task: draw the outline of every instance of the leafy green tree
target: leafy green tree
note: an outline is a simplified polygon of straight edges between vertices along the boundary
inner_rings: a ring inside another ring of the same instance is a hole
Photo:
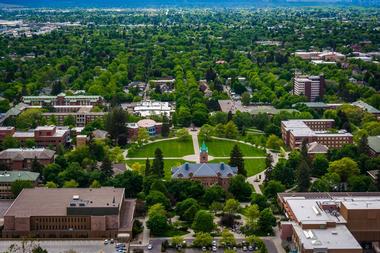
[[[221,234],[221,236],[220,243],[226,245],[236,245],[236,241],[234,236],[228,229],[224,229]]]
[[[265,184],[264,191],[263,190],[264,195],[268,198],[276,198],[278,193],[284,192],[286,188],[285,187],[281,182],[273,180],[270,180],[269,182]]]
[[[11,185],[11,191],[14,197],[16,198],[21,192],[24,188],[33,188],[33,183],[31,181],[23,180],[15,180]]]
[[[141,193],[143,186],[143,177],[137,172],[136,172],[128,170],[124,172],[124,173],[116,175],[115,177],[111,179],[111,183],[114,187],[118,187],[125,188],[125,193],[126,197],[131,198],[135,198],[140,191]]]
[[[297,169],[296,174],[297,180],[298,190],[302,192],[308,191],[308,190],[310,186],[310,169],[306,161],[304,160],[302,160]]]
[[[45,185],[45,187],[50,188],[58,188],[58,186],[52,181],[48,181]]]
[[[213,185],[205,190],[203,198],[205,204],[210,204],[215,201],[222,202],[224,202],[225,196],[226,198],[226,193],[223,188],[218,185]]]
[[[244,106],[246,106],[250,104],[250,102],[251,98],[249,93],[248,92],[244,92],[241,97],[241,101]]]
[[[260,212],[260,213],[257,224],[258,226],[259,231],[264,234],[272,234],[273,232],[273,227],[276,226],[276,219],[273,214],[270,208],[267,208]]]
[[[325,155],[319,154],[317,154],[312,162],[312,171],[311,171],[313,176],[319,177],[327,173],[328,167],[329,167],[329,163]]]
[[[20,146],[20,142],[15,138],[11,136],[6,136],[3,140],[1,144],[2,148],[2,149],[19,148]]]
[[[252,205],[256,205],[258,206],[260,211],[268,207],[268,200],[265,196],[265,195],[260,194],[256,193],[252,193],[251,198],[252,199],[251,202]]]
[[[254,204],[249,206],[244,210],[245,219],[246,217],[246,222],[248,226],[253,227],[256,225],[256,221],[258,218],[260,213],[259,206]]]
[[[200,136],[202,140],[207,141],[209,141],[211,138],[213,134],[214,128],[210,125],[206,124],[202,126],[200,130],[199,135]]]
[[[42,113],[40,109],[30,109],[23,111],[16,119],[16,128],[19,129],[28,130],[34,128],[35,128],[39,125],[45,125],[45,120],[42,116]]]
[[[149,158],[147,158],[145,164],[145,176],[149,176],[153,174],[151,168],[151,164]]]
[[[167,217],[159,214],[155,214],[148,217],[147,226],[150,230],[151,234],[158,236],[162,235],[164,233],[169,229],[169,225],[167,219]]]
[[[196,247],[201,247],[210,246],[212,243],[213,237],[208,233],[198,232],[197,234],[196,232],[195,238],[193,242],[193,245]]]
[[[176,131],[176,137],[181,141],[185,141],[189,140],[191,136],[190,135],[187,129],[186,128],[182,128]]]
[[[188,199],[178,203],[176,207],[176,212],[178,216],[179,214],[180,219],[187,221],[193,221],[195,214],[199,209],[200,211],[200,206],[198,203],[198,201],[192,198],[188,198]]]
[[[203,210],[201,210],[196,213],[192,226],[195,232],[210,232],[214,230],[215,225],[213,221],[213,215],[209,213],[210,212]]]
[[[225,137],[231,139],[236,139],[238,135],[239,131],[238,133],[238,128],[236,126],[233,121],[229,121],[225,126],[224,131]]]
[[[245,176],[247,175],[247,171],[245,169],[243,155],[238,145],[236,144],[235,144],[231,152],[230,156],[229,165],[238,168],[238,174]]]
[[[74,116],[70,115],[66,117],[65,116],[63,124],[66,126],[73,127],[77,126],[76,125],[75,119]]]
[[[339,175],[342,182],[347,182],[348,178],[352,176],[359,175],[360,171],[356,162],[350,158],[346,157],[342,158],[342,159],[331,162],[329,166],[329,172],[336,173]]]
[[[110,113],[108,113],[105,119],[105,127],[109,134],[111,138],[112,139],[116,141],[118,143],[119,139],[122,135],[127,133],[126,122],[127,124],[128,115],[126,111],[125,111],[120,107],[116,107],[112,109]]]
[[[64,182],[63,187],[64,188],[77,188],[79,186],[79,182],[78,184],[74,179],[70,179],[72,180],[66,181]]]
[[[152,166],[152,170],[153,174],[158,176],[159,178],[163,178],[164,176],[164,165],[163,154],[161,150],[162,149],[157,148],[155,151],[155,155]]]
[[[267,140],[266,147],[273,150],[280,150],[280,148],[284,146],[284,144],[282,140],[278,137],[277,136],[272,134],[272,135],[269,136]]]
[[[234,197],[240,201],[249,201],[252,193],[252,186],[247,182],[246,181],[245,177],[241,175],[237,175],[231,179],[230,184],[228,190]]]
[[[149,207],[159,203],[163,205],[166,209],[169,209],[171,205],[170,202],[170,201],[162,192],[152,190],[154,191],[150,191],[150,192],[146,197],[145,202],[146,200],[146,205]]]
[[[35,157],[32,162],[31,166],[31,170],[32,172],[36,172],[41,174],[43,170],[44,166],[40,163],[39,162],[37,158],[38,157]]]
[[[96,180],[92,181],[92,182],[90,186],[90,188],[100,188],[101,186],[100,182]]]
[[[141,145],[147,143],[149,139],[149,134],[147,129],[145,128],[139,128],[138,130],[137,141],[139,145]]]
[[[108,178],[112,176],[113,174],[113,170],[112,163],[108,156],[106,155],[103,160],[101,164],[101,168],[100,169],[102,173],[102,175],[106,178]]]
[[[234,199],[228,199],[225,204],[224,208],[223,209],[224,212],[231,214],[233,214],[239,211],[240,209],[240,205],[239,201],[238,201]]]

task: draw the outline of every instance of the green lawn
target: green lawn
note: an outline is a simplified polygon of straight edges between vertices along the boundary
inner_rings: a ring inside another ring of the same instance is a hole
[[[169,159],[165,159],[164,161],[165,177],[166,179],[170,179],[171,175],[171,168],[177,166],[181,165],[181,164],[185,163],[185,161],[180,159],[176,160]],[[131,168],[134,163],[139,163],[141,164],[143,169],[145,169],[145,164],[146,160],[144,159],[140,160],[127,160],[128,167],[129,165]],[[150,160],[151,163],[154,161]]]
[[[243,156],[260,156],[264,157],[266,156],[265,151],[262,150],[243,143],[239,143],[233,140],[229,141],[230,140],[219,140],[213,139],[209,141],[206,141],[206,145],[208,146],[209,153],[211,156],[218,157],[229,157],[232,149],[235,144],[239,144],[238,145],[243,154]]]
[[[180,158],[186,155],[189,155],[194,154],[194,150],[193,146],[192,141],[191,139],[187,141],[181,141],[174,139],[176,140],[169,140],[148,144],[137,150],[133,152],[128,152],[128,157],[137,158],[139,158],[154,157],[154,153],[156,149],[156,148],[160,148],[162,150],[164,158],[165,157],[178,157]]]
[[[261,172],[265,169],[265,159],[246,159],[244,160],[245,168],[247,171],[247,176],[249,177],[257,174]],[[223,162],[227,164],[228,164],[229,160],[227,159],[215,159],[209,162],[212,162],[210,163]]]

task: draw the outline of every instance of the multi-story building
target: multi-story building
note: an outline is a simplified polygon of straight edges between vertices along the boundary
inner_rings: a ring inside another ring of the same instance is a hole
[[[199,181],[204,187],[209,187],[214,185],[218,185],[222,187],[227,190],[229,186],[231,178],[237,174],[237,167],[232,167],[227,164],[221,163],[208,163],[208,149],[204,142],[200,148],[200,155],[199,159],[200,163],[186,163],[178,167],[172,168],[172,179],[183,179]]]
[[[305,139],[308,143],[315,142],[319,143],[333,149],[342,147],[343,145],[353,143],[353,138],[352,134],[348,133],[344,130],[333,132],[329,131],[334,125],[334,120],[330,119],[310,119],[306,120],[294,120],[282,121],[281,124],[282,139],[283,139],[286,145],[293,149],[299,148]]]
[[[323,75],[317,76],[306,76],[296,75],[294,79],[293,91],[294,95],[302,96],[306,96],[307,97],[309,101],[313,102],[319,99],[323,98],[325,91],[325,80]]]
[[[150,136],[152,136],[160,134],[162,129],[162,124],[150,119],[144,119],[142,120],[141,120],[136,123],[128,123],[127,127],[128,133],[128,137],[129,139],[133,139],[137,138],[139,128],[145,128],[148,132]]]
[[[298,51],[300,52],[295,52],[295,56],[297,56],[305,60],[319,60],[329,62],[341,62],[345,60],[346,58],[347,57],[343,54],[337,52],[325,51],[324,52],[316,51],[307,52],[303,51]]]
[[[278,198],[279,202],[289,220],[281,223],[281,237],[284,242],[290,242],[291,252],[310,253],[318,252],[337,253],[351,253],[362,252],[361,244],[367,246],[376,245],[380,240],[380,193],[362,193],[358,192],[354,193],[339,193],[335,192],[325,193],[318,193],[279,193]]]
[[[32,149],[28,149],[16,148],[14,149],[7,149],[0,152],[0,164],[9,170],[21,171],[24,170],[30,171],[32,167],[33,162],[35,159],[42,165],[47,165],[54,162],[55,151],[47,149],[42,148]]]
[[[175,111],[173,107],[169,102],[149,101],[144,101],[135,105],[132,110],[131,113],[142,117],[159,116],[165,116],[170,117],[174,111]]]
[[[119,240],[128,240],[132,230],[133,219],[135,206],[135,200],[131,200],[125,199],[124,188],[103,187],[101,188],[59,188],[53,189],[45,188],[23,189],[12,205],[8,209],[4,215],[4,226],[2,232],[3,238],[15,238],[19,237],[38,238],[116,238]]]
[[[70,141],[70,132],[69,128],[65,127],[49,126],[40,126],[36,128],[36,129],[24,132],[25,131],[18,131],[13,127],[0,127],[0,142],[7,136],[11,136],[16,139],[22,144],[29,140],[34,140],[37,147],[56,147],[60,145],[66,146]]]
[[[38,179],[40,175],[39,173],[27,171],[0,171],[0,199],[10,199],[14,198],[14,196],[11,189],[12,185],[14,182],[19,180],[24,181],[30,181],[35,187],[38,183]]]
[[[62,93],[56,96],[25,96],[22,98],[22,102],[26,104],[37,106],[42,106],[47,105],[54,106],[59,105],[57,106],[70,105],[100,105],[104,104],[104,100],[101,96],[85,95],[67,96],[66,94]]]

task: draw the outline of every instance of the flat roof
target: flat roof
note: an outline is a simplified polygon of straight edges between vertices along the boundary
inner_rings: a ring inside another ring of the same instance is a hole
[[[296,234],[304,248],[309,250],[312,249],[340,249],[344,250],[353,249],[362,249],[360,245],[345,225],[338,225],[334,228],[318,229],[309,229],[303,230],[300,226],[293,224],[293,227]]]
[[[86,207],[103,207],[120,206],[124,199],[124,188],[115,188],[111,187],[93,188],[48,188],[40,187],[42,188],[23,189],[8,210],[6,211],[5,216],[27,217],[34,216],[67,216],[67,206],[68,208],[75,195],[81,200],[86,202]]]
[[[25,171],[0,171],[0,182],[3,183],[9,183],[13,182],[17,180],[32,181],[36,181],[38,178],[40,174],[35,172]]]

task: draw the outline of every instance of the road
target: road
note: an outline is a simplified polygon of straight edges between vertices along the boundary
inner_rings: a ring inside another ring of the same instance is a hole
[[[37,241],[32,244],[28,243],[29,246],[34,245],[40,245],[44,249],[45,249],[50,253],[64,253],[70,250],[74,250],[75,252],[82,253],[112,253],[116,252],[114,244],[104,245],[104,240],[51,240],[47,241]],[[23,242],[14,240],[0,240],[0,252],[6,252],[12,244],[16,244],[17,246],[21,246]]]

